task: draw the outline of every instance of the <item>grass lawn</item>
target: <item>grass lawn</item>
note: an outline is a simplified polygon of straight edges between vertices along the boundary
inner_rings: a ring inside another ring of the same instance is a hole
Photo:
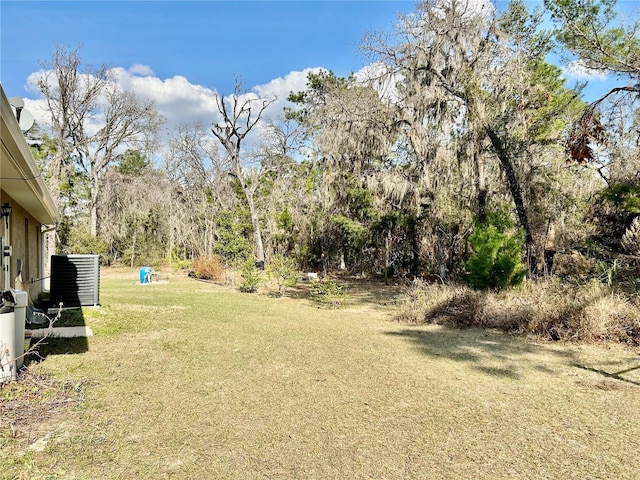
[[[0,391],[0,479],[468,479],[640,479],[640,357],[637,352],[615,347],[539,343],[491,331],[408,325],[392,322],[393,305],[382,305],[379,290],[360,288],[342,310],[321,309],[308,299],[253,295],[179,276],[170,276],[167,284],[135,285],[136,272],[102,269],[101,309],[84,309],[85,322],[94,330],[94,337],[85,340],[50,340],[43,361],[30,363],[28,381]],[[16,413],[16,404],[25,409],[28,397],[40,419]]]

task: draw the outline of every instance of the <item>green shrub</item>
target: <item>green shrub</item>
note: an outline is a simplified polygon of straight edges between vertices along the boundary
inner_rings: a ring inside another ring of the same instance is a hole
[[[526,275],[526,268],[522,261],[522,254],[524,243],[524,236],[522,230],[512,234],[506,233],[494,225],[477,226],[469,240],[474,253],[465,265],[466,274],[464,279],[472,288],[480,290],[499,290],[520,284]]]
[[[284,288],[294,286],[301,275],[297,268],[296,262],[293,258],[280,255],[275,255],[268,264],[266,270],[270,279],[274,279],[278,286],[278,293],[282,294]]]
[[[253,229],[248,211],[238,211],[234,212],[224,211],[215,216],[216,225],[216,242],[214,246],[214,252],[231,262],[241,261],[250,257],[253,249],[253,244],[252,239],[253,233]]]
[[[69,231],[68,244],[63,249],[64,253],[71,254],[94,254],[99,255],[100,263],[104,265],[108,265],[110,260],[109,255],[109,243],[105,240],[99,237],[92,236],[88,229],[80,226],[76,226]]]
[[[174,271],[175,272],[183,270],[192,270],[193,261],[186,259],[179,259],[175,258],[170,261],[170,265],[171,267]]]
[[[241,266],[239,272],[242,279],[240,286],[240,291],[247,293],[253,293],[257,292],[257,289],[262,280],[262,271],[256,268],[254,261],[251,259],[247,259]]]
[[[616,183],[604,189],[601,193],[602,197],[611,202],[618,208],[627,212],[640,213],[640,185],[628,182]]]
[[[316,280],[311,283],[310,294],[310,298],[315,301],[333,308],[340,308],[349,299],[349,295],[347,292],[347,287],[344,285],[340,285],[330,279],[326,278],[321,280]]]

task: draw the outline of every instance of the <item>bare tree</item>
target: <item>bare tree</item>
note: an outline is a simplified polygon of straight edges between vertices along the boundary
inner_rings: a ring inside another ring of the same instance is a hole
[[[99,229],[98,201],[105,174],[109,166],[114,163],[125,148],[147,151],[154,145],[153,140],[164,120],[151,101],[143,100],[131,92],[122,91],[109,77],[109,71],[105,65],[96,70],[87,68],[83,70],[78,48],[73,50],[59,45],[54,52],[51,63],[44,63],[45,70],[38,83],[41,92],[45,98],[52,120],[52,129],[58,152],[54,160],[56,172],[70,158],[74,159],[78,167],[85,172],[90,183],[89,213],[91,235],[96,236]],[[57,187],[54,184],[54,199]]]
[[[307,189],[300,185],[305,167],[300,154],[305,141],[305,131],[298,122],[290,118],[280,116],[267,119],[261,129],[261,138],[253,157],[260,166],[255,174],[262,187],[257,190],[255,202],[263,220],[263,241],[267,261],[275,255],[280,254],[288,255],[294,253],[299,254],[301,245],[296,241],[300,239],[300,232],[305,230],[310,219],[305,213],[308,207]]]
[[[212,132],[225,150],[226,158],[229,163],[227,173],[237,180],[246,199],[254,231],[254,238],[256,253],[256,261],[263,266],[265,259],[265,254],[258,213],[255,203],[254,198],[258,183],[255,169],[248,168],[245,164],[247,158],[243,149],[243,143],[251,130],[260,122],[265,111],[276,99],[261,99],[252,94],[242,91],[241,81],[237,80],[233,94],[227,97],[220,95],[216,96],[217,108],[222,117],[221,121],[212,125]]]
[[[44,72],[38,80],[37,85],[45,100],[51,119],[51,136],[54,144],[53,155],[48,156],[49,188],[53,199],[64,219],[65,210],[61,197],[61,185],[74,167],[72,163],[77,139],[83,136],[85,119],[91,116],[97,106],[100,95],[108,82],[107,68],[103,66],[98,69],[82,68],[78,47],[73,49],[58,45],[54,50],[50,61],[40,63]],[[56,236],[49,234],[47,250],[52,254],[56,252]]]
[[[103,192],[100,198],[101,216],[104,221],[100,236],[110,244],[111,261],[118,262],[119,256],[133,267],[142,255],[145,259],[160,257],[164,251],[169,230],[169,218],[172,212],[167,207],[167,198],[170,194],[170,187],[165,176],[161,172],[148,167],[138,174],[125,173],[116,168],[109,168]]]
[[[227,163],[218,156],[218,143],[201,124],[196,123],[192,125],[180,125],[170,134],[168,154],[165,158],[165,171],[172,185],[170,216],[170,229],[168,253],[181,251],[187,256],[208,256],[213,253],[215,234],[215,222],[214,217],[217,211],[227,206],[228,191],[223,178]]]

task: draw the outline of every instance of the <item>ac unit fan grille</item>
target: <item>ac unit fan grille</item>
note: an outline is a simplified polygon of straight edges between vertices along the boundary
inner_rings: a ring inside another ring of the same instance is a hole
[[[53,306],[57,306],[61,301],[64,307],[99,306],[100,271],[98,255],[52,255],[51,260],[51,282],[50,295]]]

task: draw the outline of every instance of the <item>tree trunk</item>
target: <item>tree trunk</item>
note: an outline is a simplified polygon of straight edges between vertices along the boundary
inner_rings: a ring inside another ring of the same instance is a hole
[[[513,199],[520,224],[525,232],[525,236],[526,258],[529,272],[534,276],[537,272],[537,261],[535,251],[535,245],[529,222],[527,209],[522,195],[522,191],[519,179],[517,177],[511,157],[509,153],[496,133],[492,128],[485,126],[485,130],[491,142],[495,152],[505,172],[507,178],[509,190]]]
[[[135,255],[136,245],[137,233],[134,233],[132,241],[132,247],[130,263],[130,267],[133,268],[134,266]]]
[[[169,263],[172,264],[173,260],[174,239],[174,235],[173,216],[172,214],[173,206],[170,201],[169,208],[169,220],[168,224],[169,228],[169,237],[167,247],[167,253],[166,257]]]
[[[487,199],[488,195],[484,167],[484,161],[481,157],[477,135],[474,132],[473,139],[473,160],[475,165],[476,173],[477,206],[478,210],[477,211],[478,221],[482,224],[486,223],[487,205]]]
[[[387,234],[385,238],[385,270],[384,274],[385,282],[386,283],[388,279],[388,275],[391,267],[390,262],[391,235],[391,229],[388,229]]]
[[[438,275],[443,282],[446,278],[445,250],[443,235],[439,235],[438,238],[437,252],[438,264]]]
[[[98,180],[94,179],[91,186],[90,193],[91,198],[90,199],[91,204],[90,209],[90,233],[93,238],[97,237],[98,233],[98,201],[99,191]]]
[[[265,258],[263,242],[261,232],[258,215],[253,200],[253,193],[247,189],[244,182],[242,182],[243,186],[243,190],[245,194],[249,208],[249,211],[254,232],[254,238],[256,250],[256,263],[259,268],[264,268]]]
[[[408,233],[410,238],[412,254],[411,258],[410,273],[414,278],[418,275],[419,267],[419,244],[417,224],[417,218],[414,217],[409,220],[409,229]]]
[[[547,275],[551,275],[553,268],[553,264],[554,258],[556,251],[556,245],[555,224],[553,220],[549,219],[546,238],[545,244],[544,257],[544,265],[545,269],[544,274]]]

